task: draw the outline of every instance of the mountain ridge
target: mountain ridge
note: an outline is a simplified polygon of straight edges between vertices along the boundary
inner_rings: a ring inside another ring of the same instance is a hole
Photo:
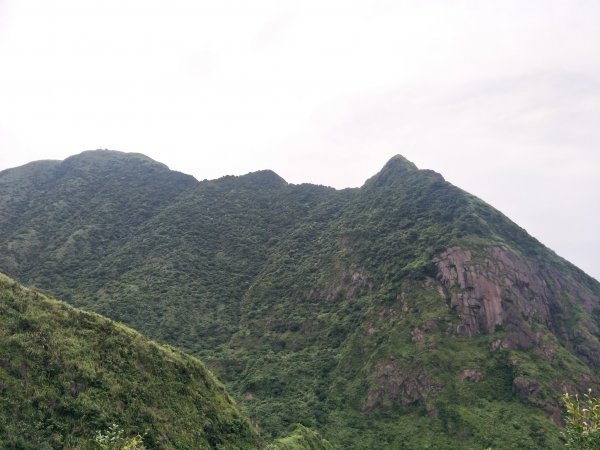
[[[270,436],[282,436],[294,422],[316,428],[335,445],[347,448],[381,448],[381,438],[392,448],[456,448],[458,444],[503,448],[558,448],[559,396],[562,389],[581,390],[598,386],[600,284],[547,248],[497,210],[451,184],[434,171],[422,170],[398,155],[361,187],[341,190],[309,184],[289,184],[271,170],[201,182],[166,171],[160,179],[145,165],[116,164],[103,189],[96,189],[94,174],[82,178],[79,195],[63,196],[70,179],[58,180],[56,190],[41,193],[28,183],[31,175],[0,172],[0,185],[19,183],[30,188],[0,194],[0,270],[12,269],[19,280],[46,289],[75,305],[100,312],[203,358]],[[63,201],[70,212],[87,208],[83,214],[52,220]],[[14,206],[14,196],[28,200],[27,210]],[[164,193],[160,202],[150,201],[153,192]],[[494,431],[486,426],[490,421],[503,423]],[[124,172],[134,177],[122,184]]]

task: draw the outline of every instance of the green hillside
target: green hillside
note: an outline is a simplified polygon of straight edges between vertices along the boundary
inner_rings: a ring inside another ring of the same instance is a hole
[[[419,169],[398,155],[359,189],[336,190],[315,185],[290,185],[271,171],[199,182],[139,155],[99,151],[74,156],[62,162],[40,162],[0,173],[0,268],[19,280],[65,299],[73,304],[118,319],[151,337],[167,342],[202,358],[250,413],[267,437],[289,436],[298,423],[315,429],[338,448],[477,448],[512,449],[559,448],[560,394],[598,387],[600,360],[600,284],[535,240],[495,209],[447,182],[438,173]]]
[[[96,449],[95,437],[98,432],[106,434],[114,423],[122,428],[125,436],[141,435],[147,448],[184,449],[214,448],[241,449],[259,448],[261,441],[256,430],[227,394],[224,388],[198,360],[170,347],[162,346],[143,337],[139,333],[95,314],[81,311],[21,286],[0,274],[0,440],[2,448],[21,449]]]

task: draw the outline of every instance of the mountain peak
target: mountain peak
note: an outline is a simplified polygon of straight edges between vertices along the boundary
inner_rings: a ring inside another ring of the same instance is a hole
[[[394,184],[398,181],[403,179],[408,175],[420,172],[417,166],[403,156],[398,154],[392,157],[377,174],[366,181],[364,186],[381,186]]]
[[[279,187],[287,185],[287,182],[280,176],[272,170],[258,170],[260,171],[251,172],[243,176],[239,177],[239,179],[251,184],[266,187]]]
[[[66,158],[63,162],[64,164],[85,167],[130,163],[136,163],[149,164],[166,169],[169,168],[164,164],[158,162],[147,156],[140,153],[126,152],[104,149],[97,149],[95,150],[88,150]]]
[[[492,207],[446,181],[435,171],[420,169],[401,155],[393,157],[360,189],[337,190],[311,185],[289,185],[271,170],[198,182],[160,170],[132,155],[88,151],[62,173],[50,165],[44,179],[41,170],[0,174],[0,270],[94,311],[106,313],[157,338],[207,358],[268,436],[287,435],[290,423],[312,422],[338,448],[378,449],[384,440],[389,448],[449,448],[487,446],[498,448],[562,448],[559,426],[562,388],[573,393],[600,390],[599,283],[573,268]],[[0,359],[1,376],[22,384],[26,394],[35,369],[63,376],[44,395],[7,404],[32,411],[24,434],[19,421],[12,430],[17,438],[58,429],[34,413],[38,404],[52,405],[58,394],[65,400],[48,412],[83,411],[90,398],[99,399],[99,369],[74,372],[59,359],[47,365],[41,352],[34,366],[18,354],[9,364]],[[0,314],[0,334],[23,330],[15,337],[25,350],[50,344],[62,354],[78,355],[84,344],[76,341],[73,352],[46,338],[38,313],[7,285],[7,295],[15,297],[14,319],[2,329],[5,313]],[[109,404],[156,395],[149,389],[161,381],[154,371],[147,376],[148,389],[127,396],[129,385],[119,387]],[[164,433],[150,415],[142,422],[120,421],[131,430],[146,430],[157,439],[148,446],[159,447]],[[130,352],[107,353],[126,365],[117,367],[129,380],[129,369],[138,370],[137,347]],[[193,433],[240,429],[215,416],[206,418]],[[175,426],[169,425],[167,446],[177,447]],[[148,405],[168,422],[167,405]],[[164,385],[190,378],[187,367]],[[152,370],[164,363],[141,354]],[[0,338],[0,349],[12,345],[12,341]],[[111,331],[109,344],[122,348]],[[120,409],[112,421],[130,415]],[[90,427],[103,426],[95,414]],[[227,446],[225,441],[212,441],[212,447]],[[59,429],[72,430],[71,421]],[[175,405],[177,413],[189,407]]]
[[[387,170],[388,171],[392,170],[402,172],[419,170],[416,165],[403,156],[399,154],[392,157],[383,167],[382,172]]]

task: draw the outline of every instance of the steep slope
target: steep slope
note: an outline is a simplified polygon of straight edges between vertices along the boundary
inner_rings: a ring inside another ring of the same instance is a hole
[[[211,181],[188,183],[155,208],[154,214],[137,218],[125,236],[107,239],[99,251],[86,235],[73,247],[84,249],[77,265],[66,266],[58,256],[60,247],[26,246],[28,235],[45,235],[48,242],[61,242],[53,226],[47,226],[53,207],[32,218],[29,209],[15,207],[14,192],[0,192],[0,246],[6,249],[0,267],[12,268],[15,275],[81,305],[122,320],[139,330],[198,354],[213,368],[269,435],[285,435],[296,422],[319,429],[332,444],[346,448],[558,448],[559,396],[563,390],[576,391],[598,386],[600,284],[560,258],[492,207],[450,184],[435,172],[420,169],[398,155],[360,189],[335,190],[311,185],[290,185],[270,171]],[[119,179],[119,164],[115,163],[105,190],[93,196],[96,206],[78,223],[67,217],[65,228],[85,226],[86,220],[98,224],[118,222],[127,211],[101,208],[115,196],[140,199],[176,174],[164,173],[164,179],[143,178],[151,187],[131,180],[133,188],[112,183]],[[0,173],[0,186],[23,185],[18,194],[21,203],[46,198],[49,205],[62,201],[77,211],[77,201],[59,195],[65,182],[48,173],[41,163],[32,167],[57,186],[50,197],[34,186],[30,166]],[[104,159],[105,152],[72,157]],[[132,158],[111,152],[111,158]],[[81,191],[88,190],[82,177]]]
[[[504,448],[557,448],[557,428],[546,417],[560,421],[558,394],[564,389],[597,387],[598,328],[593,319],[600,297],[599,284],[556,256],[499,213],[447,183],[436,173],[418,170],[401,158],[395,158],[376,176],[359,189],[336,217],[320,210],[274,249],[270,262],[244,298],[242,329],[230,343],[247,368],[230,381],[259,418],[270,420],[266,429],[277,429],[301,416],[303,423],[325,428],[325,435],[334,442],[357,448],[380,448],[387,443],[392,448],[456,448],[460,441],[465,446]],[[293,404],[291,415],[286,405]]]
[[[172,348],[162,346],[146,339],[136,332],[95,314],[83,312],[21,286],[4,276],[0,275],[0,411],[0,438],[3,448],[41,449],[60,448],[97,448],[93,443],[96,432],[104,432],[113,424],[121,425],[128,436],[142,434],[147,448],[259,448],[261,441],[257,432],[226,393],[223,387],[199,361]]]
[[[129,324],[155,338],[174,343],[197,354],[226,342],[236,330],[239,300],[266,260],[271,245],[306,215],[307,211],[322,198],[335,193],[334,189],[314,186],[291,186],[271,171],[267,171],[199,183],[189,176],[169,171],[165,166],[140,155],[106,151],[91,151],[57,162],[34,163],[2,172],[0,178],[0,268],[24,283],[46,290],[76,306],[86,307]],[[139,299],[144,299],[144,315],[139,315]]]
[[[103,281],[98,291],[86,298],[82,305],[127,322],[138,329],[151,330],[154,337],[174,343],[198,355],[208,350],[212,353],[219,345],[226,344],[238,327],[239,301],[265,264],[271,247],[291,228],[307,214],[307,210],[321,198],[335,192],[331,189],[310,186],[304,187],[289,186],[272,172],[265,171],[240,177],[231,177],[200,183],[143,225],[135,236],[110,257],[99,262],[94,272],[95,279]],[[145,314],[141,317],[131,306],[137,304],[139,297],[144,299]]]
[[[60,285],[61,298],[70,300],[73,291],[79,291],[83,280],[92,285],[88,289],[98,289],[93,272],[97,263],[118,249],[137,233],[137,228],[197,182],[193,177],[175,172],[143,155],[98,150],[85,152],[62,161],[45,161],[32,163],[22,167],[3,171],[0,177],[0,228],[4,237],[0,249],[0,263],[3,271],[28,285],[36,285],[43,287]]]

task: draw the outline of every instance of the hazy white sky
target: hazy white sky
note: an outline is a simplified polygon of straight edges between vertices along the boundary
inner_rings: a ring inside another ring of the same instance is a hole
[[[435,169],[451,182],[491,203],[551,248],[600,280],[600,4],[597,0],[457,1],[398,0],[334,1],[62,0],[0,0],[0,170],[38,159],[60,159],[87,149],[106,148],[144,153],[172,167],[201,179],[271,168],[290,182],[310,182],[340,187],[357,186],[380,169],[391,156],[399,152],[423,168]]]

